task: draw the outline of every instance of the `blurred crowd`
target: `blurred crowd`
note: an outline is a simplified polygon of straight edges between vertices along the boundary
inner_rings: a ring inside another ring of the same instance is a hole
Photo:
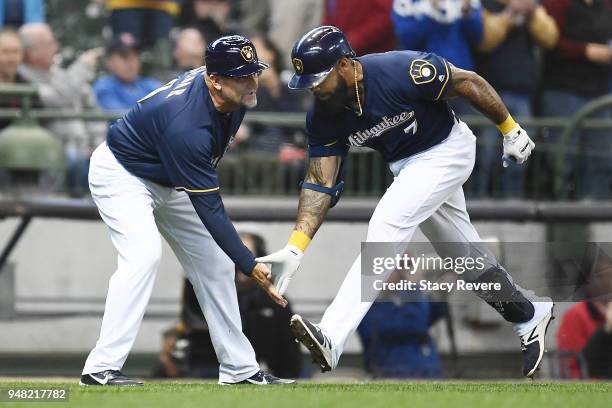
[[[335,25],[344,31],[358,55],[400,49],[433,52],[446,58],[457,67],[477,71],[494,86],[515,117],[570,117],[591,101],[610,92],[612,88],[612,0],[189,0],[91,0],[83,5],[83,10],[97,9],[108,18],[100,35],[106,46],[80,51],[68,62],[61,52],[62,48],[46,18],[49,6],[44,0],[0,0],[0,83],[33,83],[40,89],[36,103],[43,107],[122,112],[153,90],[182,72],[202,65],[205,45],[225,34],[238,33],[249,36],[255,43],[260,58],[272,66],[261,75],[257,112],[301,112],[307,109],[309,94],[288,91],[286,84],[291,73],[290,53],[293,44],[306,30],[321,24]],[[566,143],[567,154],[563,170],[567,196],[575,198],[610,198],[612,194],[612,141],[610,129],[576,132]],[[536,171],[526,166],[500,171],[501,144],[495,127],[476,128],[480,150],[475,170],[466,188],[470,197],[523,197],[528,188],[529,175]],[[265,153],[291,166],[302,167],[305,156],[305,138],[299,129],[277,126],[244,125],[237,136],[234,150]],[[65,143],[69,166],[77,183],[83,183],[90,151],[105,135],[105,123],[59,119],[45,122],[45,126]],[[552,127],[545,129],[530,129],[544,158],[537,171],[542,175],[554,171],[554,153],[561,143],[561,129]],[[453,100],[450,105],[458,115],[478,115],[464,100]],[[18,106],[18,99],[0,95],[0,108]],[[605,108],[594,115],[602,118],[611,117]],[[143,64],[143,54],[150,57]]]

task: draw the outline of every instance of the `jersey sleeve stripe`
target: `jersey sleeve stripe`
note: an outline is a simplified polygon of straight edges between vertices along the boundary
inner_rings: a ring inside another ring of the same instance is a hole
[[[445,60],[444,59],[444,64],[446,71],[446,78],[444,84],[443,84],[439,93],[435,100],[439,100],[439,99],[444,91],[448,83],[450,78],[450,74],[448,66],[448,62]]]
[[[219,187],[215,187],[215,188],[199,190],[193,189],[188,189],[184,187],[176,187],[174,188],[178,191],[184,191],[190,193],[205,193],[217,191],[221,188]]]

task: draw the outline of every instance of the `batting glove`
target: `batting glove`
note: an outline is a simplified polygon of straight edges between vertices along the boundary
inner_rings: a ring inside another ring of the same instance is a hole
[[[256,261],[262,263],[269,263],[274,274],[278,276],[275,285],[278,291],[281,296],[285,293],[294,275],[299,268],[303,253],[300,249],[292,245],[286,245],[283,249],[263,257],[256,258]],[[275,270],[275,266],[280,269],[278,275]]]
[[[526,161],[535,147],[535,143],[530,139],[526,131],[517,125],[513,130],[504,135],[503,142],[503,154],[502,158],[504,167],[508,167],[509,163],[513,162],[520,165]]]

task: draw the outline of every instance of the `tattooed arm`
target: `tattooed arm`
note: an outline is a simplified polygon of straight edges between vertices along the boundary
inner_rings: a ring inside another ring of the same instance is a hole
[[[451,69],[452,83],[444,96],[445,99],[460,96],[469,101],[471,105],[496,124],[503,137],[503,166],[508,167],[510,163],[523,164],[529,157],[536,144],[530,139],[526,131],[519,126],[514,120],[498,94],[488,82],[476,73],[459,69],[449,64]]]
[[[302,188],[300,196],[296,225],[294,229],[303,233],[310,238],[314,236],[324,219],[331,204],[331,196],[327,194],[319,192],[310,189]],[[341,161],[340,156],[331,156],[327,157],[314,157],[310,159],[307,174],[304,181],[330,188],[334,186],[338,173]]]
[[[462,97],[470,102],[473,107],[475,108],[497,125],[501,124],[509,117],[509,112],[498,94],[489,83],[475,72],[463,70],[456,67],[449,63],[451,69],[452,79],[451,87],[447,88],[443,98],[448,99],[456,97]]]
[[[302,187],[300,198],[296,225],[290,237],[287,245],[282,249],[264,257],[257,258],[257,262],[273,264],[273,273],[277,276],[276,285],[281,296],[285,293],[294,275],[298,269],[304,252],[323,221],[331,204],[332,199],[330,195]],[[308,171],[306,176],[305,182],[329,188],[333,187],[338,174],[341,162],[341,156],[330,156],[328,157],[314,157],[310,158]]]

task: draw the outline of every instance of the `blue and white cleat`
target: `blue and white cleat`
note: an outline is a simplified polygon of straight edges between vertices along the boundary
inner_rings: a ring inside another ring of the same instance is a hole
[[[530,321],[516,326],[522,330],[519,333],[523,358],[523,375],[527,377],[532,378],[539,367],[545,351],[545,340],[546,332],[550,323],[554,319],[553,312],[553,302],[533,302],[535,311],[534,316]]]
[[[332,342],[322,329],[317,325],[305,320],[298,314],[292,316],[290,324],[293,334],[297,340],[303,344],[310,352],[314,363],[319,365],[322,372],[331,371],[333,367],[332,362]]]

